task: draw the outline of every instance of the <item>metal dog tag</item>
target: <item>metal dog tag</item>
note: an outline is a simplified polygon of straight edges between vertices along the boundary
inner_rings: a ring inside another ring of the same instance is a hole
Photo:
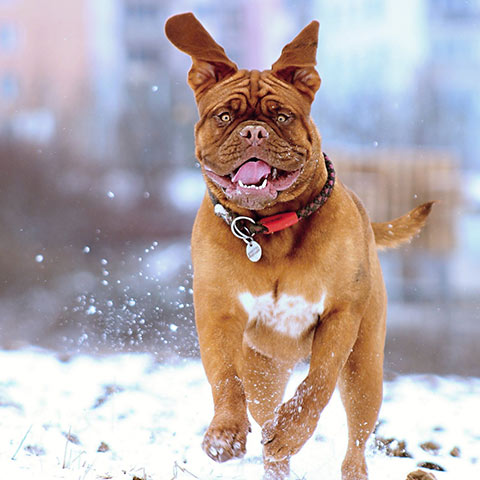
[[[246,254],[248,259],[253,262],[257,262],[261,259],[262,255],[262,249],[259,243],[253,240],[253,236],[241,231],[236,224],[238,221],[245,220],[254,223],[256,222],[252,219],[244,216],[239,216],[234,219],[231,224],[231,231],[236,237],[241,239],[247,244],[246,249]]]
[[[260,245],[255,241],[254,240],[250,240],[247,244],[246,249],[246,254],[249,260],[253,262],[257,262],[261,259],[262,255],[262,249]]]

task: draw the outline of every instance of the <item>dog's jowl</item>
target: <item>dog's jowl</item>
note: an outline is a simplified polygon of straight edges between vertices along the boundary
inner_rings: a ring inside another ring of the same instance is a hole
[[[322,153],[321,138],[310,116],[310,107],[321,81],[315,68],[318,22],[309,23],[284,50],[269,71],[239,70],[191,13],[174,16],[166,23],[166,34],[173,44],[193,58],[187,81],[194,92],[200,118],[195,128],[196,154],[208,189],[195,220],[192,237],[195,315],[203,364],[212,389],[215,412],[202,444],[207,455],[219,462],[244,456],[250,427],[246,409],[262,428],[265,479],[283,479],[289,476],[289,460],[313,434],[323,410],[337,385],[347,414],[349,438],[341,473],[343,480],[367,480],[364,446],[376,423],[382,399],[382,376],[386,305],[386,295],[376,249],[394,247],[412,238],[423,226],[433,203],[425,204],[395,220],[383,223],[371,223],[359,198],[336,178],[333,159]],[[310,356],[309,372],[291,399],[282,403],[285,386],[294,364]]]

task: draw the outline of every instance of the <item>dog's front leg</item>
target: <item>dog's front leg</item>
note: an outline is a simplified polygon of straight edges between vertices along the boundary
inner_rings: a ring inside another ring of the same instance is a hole
[[[335,388],[339,374],[349,355],[356,339],[359,325],[359,315],[355,315],[351,310],[341,312],[337,311],[320,322],[315,331],[312,346],[312,353],[309,372],[307,376],[297,389],[293,397],[279,407],[274,418],[264,424],[262,432],[265,458],[278,461],[297,453],[314,432],[321,412],[327,404]]]
[[[199,301],[200,306],[196,307],[196,319],[202,360],[212,391],[214,406],[214,417],[204,437],[202,447],[206,454],[215,461],[222,462],[235,458],[243,457],[246,452],[246,437],[251,428],[248,420],[245,393],[240,376],[242,361],[242,342],[243,330],[241,322],[237,321],[229,315],[222,315],[214,311],[219,309],[220,305],[216,304],[214,309],[202,309],[205,300],[204,296],[203,301]]]

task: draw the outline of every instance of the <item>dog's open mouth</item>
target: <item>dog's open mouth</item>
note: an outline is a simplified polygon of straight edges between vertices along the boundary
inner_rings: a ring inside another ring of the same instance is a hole
[[[276,198],[279,192],[286,190],[294,184],[300,174],[301,169],[290,171],[285,171],[271,166],[267,163],[253,156],[234,171],[227,175],[221,176],[209,169],[205,169],[206,174],[218,185],[222,188],[226,196],[240,205],[249,208],[257,208],[259,204],[265,204],[270,202]]]

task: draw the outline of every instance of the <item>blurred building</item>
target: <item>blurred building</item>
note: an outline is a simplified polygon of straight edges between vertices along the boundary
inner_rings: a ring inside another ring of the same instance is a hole
[[[414,74],[425,58],[427,51],[426,22],[424,2],[416,0],[406,0],[401,2],[372,0],[350,0],[339,2],[321,1],[312,2],[312,11],[321,24],[318,51],[318,67],[324,74],[325,83],[334,86],[328,91],[340,98],[340,93],[347,91],[355,92],[361,90],[368,96],[376,92],[388,93],[394,96],[413,88]]]
[[[423,107],[429,110],[430,116],[434,120],[428,133],[428,140],[432,143],[438,140],[457,151],[464,160],[464,167],[478,169],[480,165],[480,143],[478,137],[480,121],[480,0],[459,1],[451,0],[428,0],[427,5],[428,24],[426,25],[429,41],[429,54],[422,73],[422,83],[429,86],[423,90]]]
[[[62,129],[62,120],[74,116],[77,110],[83,108],[88,100],[89,74],[87,47],[87,19],[84,0],[37,2],[20,0],[0,1],[0,131],[9,133],[22,139],[46,142],[52,139],[57,129]]]
[[[417,111],[414,100],[417,94],[417,77],[428,53],[427,15],[425,1],[409,0],[402,2],[376,0],[335,2],[321,1],[312,2],[315,14],[321,21],[318,57],[318,67],[323,83],[314,106],[314,114],[318,119],[326,138],[333,142],[372,146],[392,144],[396,145],[415,144],[417,127]]]
[[[365,145],[417,145],[450,149],[460,156],[464,168],[479,168],[480,144],[476,133],[480,124],[480,0],[409,0],[402,2],[391,0],[348,0],[343,2],[311,1],[312,10],[321,23],[318,59],[318,67],[324,82],[314,107],[314,114],[318,117],[326,137],[334,141]]]

